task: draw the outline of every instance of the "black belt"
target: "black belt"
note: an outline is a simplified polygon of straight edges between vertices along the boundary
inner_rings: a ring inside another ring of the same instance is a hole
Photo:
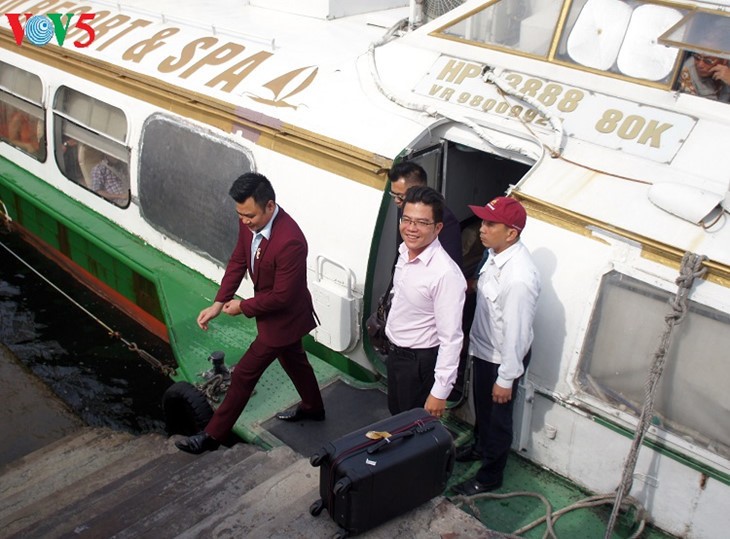
[[[439,348],[438,346],[430,348],[404,348],[391,343],[390,349],[390,353],[400,358],[416,360],[433,358],[437,353]]]

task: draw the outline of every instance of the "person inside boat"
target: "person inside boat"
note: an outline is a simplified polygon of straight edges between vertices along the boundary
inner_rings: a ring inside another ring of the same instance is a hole
[[[7,127],[7,138],[13,145],[32,155],[38,155],[40,148],[40,140],[41,136],[39,133],[42,125],[37,118],[34,118],[26,112],[19,110],[15,110],[11,115]]]
[[[688,52],[679,74],[677,85],[679,91],[723,102],[730,103],[730,69],[728,60],[716,55],[708,55],[704,52]],[[728,51],[728,32],[730,28],[730,19],[723,17],[707,20],[698,17],[688,36],[690,42],[702,47],[708,51]]]
[[[709,56],[698,53],[690,53],[684,62],[678,79],[679,91],[723,102],[730,103],[730,68],[728,60],[714,56]]]
[[[99,195],[112,202],[123,207],[128,201],[130,195],[126,186],[127,174],[125,163],[109,155],[105,155],[91,170],[91,189]]]
[[[476,476],[453,487],[454,492],[468,496],[497,489],[502,486],[503,475],[512,441],[513,405],[519,381],[529,364],[533,333],[532,327],[541,286],[539,274],[529,252],[519,238],[526,223],[526,211],[518,200],[508,197],[497,197],[485,206],[468,206],[482,221],[480,237],[490,253],[479,273],[476,313],[470,333],[469,353],[472,357],[474,403],[476,415],[475,444],[458,453],[459,460],[482,460],[482,465]]]
[[[389,171],[388,176],[390,183],[390,195],[393,199],[398,211],[398,220],[401,218],[406,192],[412,186],[427,186],[427,173],[421,166],[411,160],[395,164]],[[451,210],[444,204],[443,215],[443,227],[438,235],[441,245],[461,269],[463,261],[461,231],[459,222]],[[400,235],[398,241],[400,244]]]
[[[79,161],[79,144],[77,140],[73,138],[65,136],[63,140],[63,157],[64,175],[73,181],[80,184],[84,184],[83,177]]]
[[[325,419],[325,409],[317,380],[302,345],[302,338],[316,327],[313,303],[307,284],[307,242],[297,223],[276,203],[274,190],[267,177],[250,171],[239,177],[229,191],[239,216],[239,235],[213,304],[199,312],[197,323],[201,329],[207,330],[210,322],[222,312],[231,316],[243,315],[256,320],[258,334],[233,371],[231,383],[223,401],[202,432],[176,441],[176,446],[183,451],[196,454],[215,449],[227,439],[236,421],[243,411],[259,379],[274,360],[278,359],[301,397],[301,403],[292,411],[279,412],[276,416],[280,420],[294,422],[305,420],[321,421]],[[253,297],[237,301],[234,296],[246,273],[250,274],[254,291]]]
[[[424,185],[409,188],[405,194],[399,227],[402,238],[393,278],[393,298],[386,325],[386,334],[391,343],[387,361],[388,408],[393,415],[421,406],[434,417],[441,417],[446,407],[446,402],[456,380],[463,340],[462,317],[466,287],[466,281],[460,268],[441,245],[439,235],[443,228],[444,202],[443,195]]]

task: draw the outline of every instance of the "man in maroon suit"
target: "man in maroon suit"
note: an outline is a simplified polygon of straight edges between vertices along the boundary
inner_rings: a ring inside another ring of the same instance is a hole
[[[214,303],[200,312],[196,322],[204,330],[208,330],[208,322],[223,312],[232,316],[241,315],[256,318],[258,334],[234,369],[229,390],[204,431],[176,442],[178,449],[196,454],[217,448],[227,437],[246,405],[258,381],[268,366],[277,358],[296,388],[303,402],[295,410],[276,414],[279,419],[287,421],[313,420],[320,421],[326,417],[317,379],[302,347],[301,338],[316,326],[311,296],[308,290],[306,276],[307,242],[299,226],[275,201],[275,193],[268,179],[259,173],[245,173],[233,183],[229,193],[234,200],[240,220],[238,241],[228,264]],[[242,300],[232,299],[247,271],[251,277],[254,289],[254,297]]]

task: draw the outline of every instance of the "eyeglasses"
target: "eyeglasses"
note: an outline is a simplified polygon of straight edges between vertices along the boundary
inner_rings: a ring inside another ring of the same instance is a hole
[[[405,199],[405,195],[403,194],[396,193],[392,191],[390,191],[389,194],[391,197],[401,202],[403,202]]]
[[[435,224],[435,221],[428,221],[420,219],[412,219],[408,217],[404,216],[400,218],[400,223],[406,227],[413,225],[417,228],[424,229]]]
[[[710,67],[714,67],[714,66],[719,64],[723,60],[721,58],[710,56],[706,56],[696,53],[693,54],[694,59],[698,62],[704,63],[706,65]]]

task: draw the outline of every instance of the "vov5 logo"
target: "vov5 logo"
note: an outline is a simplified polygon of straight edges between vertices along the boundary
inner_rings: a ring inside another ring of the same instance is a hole
[[[49,13],[45,15],[34,15],[30,13],[21,14],[15,13],[7,13],[6,16],[14,35],[17,45],[21,47],[24,36],[31,43],[38,46],[43,46],[50,42],[54,35],[59,46],[63,46],[68,31],[72,21],[76,14],[71,13],[65,14],[65,24],[62,19],[64,15],[59,13]],[[88,47],[94,40],[96,36],[95,31],[86,21],[91,21],[96,17],[96,13],[81,13],[73,27],[85,31],[88,35],[88,39],[84,41],[78,40],[74,41],[74,46],[78,48]],[[25,27],[21,26],[20,17],[25,16]]]

